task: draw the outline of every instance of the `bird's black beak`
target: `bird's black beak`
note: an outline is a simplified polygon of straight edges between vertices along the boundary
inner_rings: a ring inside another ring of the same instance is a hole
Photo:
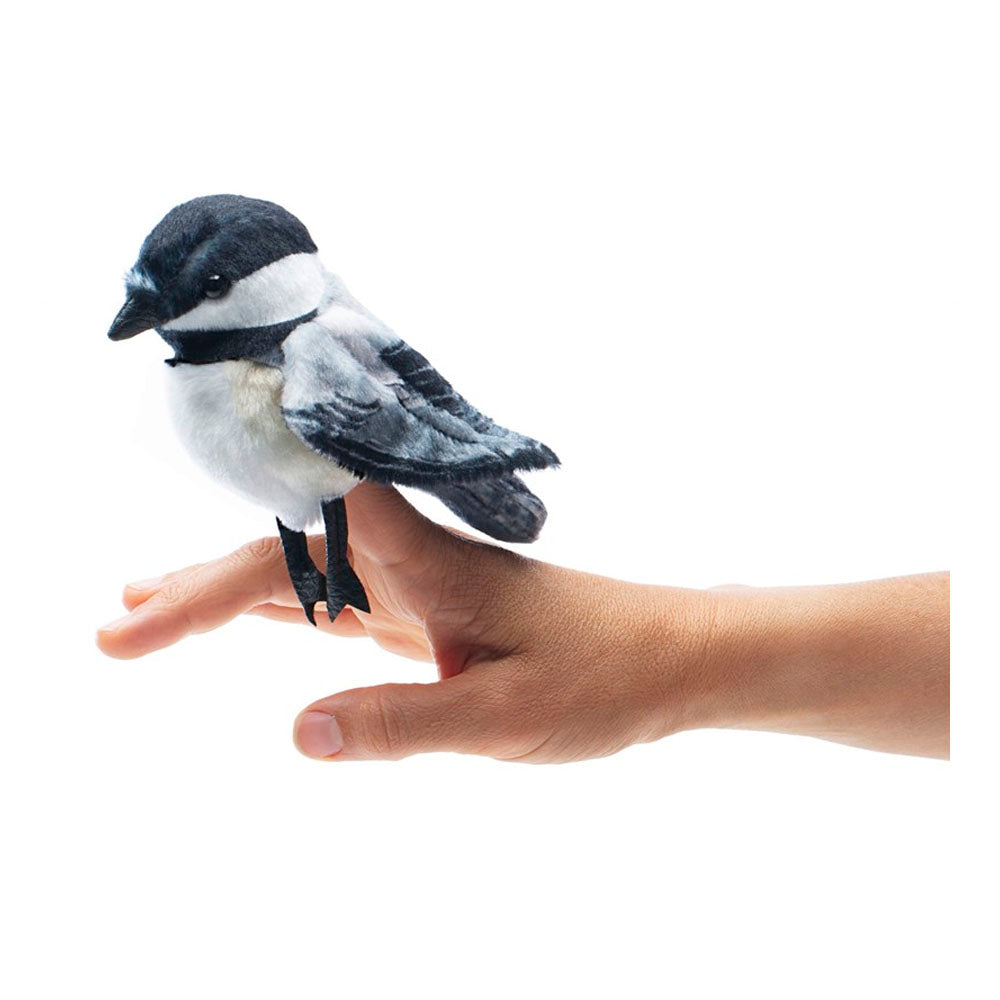
[[[108,332],[110,340],[118,341],[130,338],[144,331],[165,323],[171,318],[154,294],[139,289],[130,294],[116,316]]]

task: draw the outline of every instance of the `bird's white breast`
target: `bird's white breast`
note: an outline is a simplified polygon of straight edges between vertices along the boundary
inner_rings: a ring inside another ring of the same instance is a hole
[[[301,530],[320,516],[320,502],[346,494],[359,479],[309,448],[292,433],[282,417],[280,407],[283,378],[279,369],[252,361],[236,360],[200,365],[181,364],[169,369],[171,407],[178,433],[195,460],[234,491],[274,512],[290,528]]]

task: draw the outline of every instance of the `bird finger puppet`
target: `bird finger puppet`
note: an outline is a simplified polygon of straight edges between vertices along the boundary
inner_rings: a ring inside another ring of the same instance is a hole
[[[180,438],[198,463],[240,495],[274,512],[290,578],[308,620],[315,625],[314,604],[324,601],[331,621],[346,605],[369,613],[368,595],[348,562],[345,495],[362,480],[418,487],[433,494],[469,525],[501,541],[528,542],[536,538],[546,518],[545,507],[515,473],[558,465],[557,456],[544,444],[498,425],[474,408],[418,353],[353,298],[338,277],[325,270],[306,227],[289,212],[272,202],[233,195],[199,197],[173,208],[147,236],[126,279],[126,300],[107,333],[116,342],[154,328],[175,354],[168,360],[171,406]],[[322,518],[326,530],[326,567],[321,573],[308,553],[305,529]]]

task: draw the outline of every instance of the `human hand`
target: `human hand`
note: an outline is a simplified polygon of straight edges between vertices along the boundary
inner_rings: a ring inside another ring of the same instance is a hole
[[[453,751],[530,762],[568,761],[605,755],[691,727],[730,727],[800,733],[879,750],[937,756],[948,754],[949,578],[945,573],[835,586],[701,591],[632,584],[555,567],[441,528],[418,513],[397,491],[364,483],[347,495],[352,562],[368,593],[372,614],[345,609],[333,624],[318,615],[319,628],[341,636],[368,636],[395,654],[436,662],[440,678],[436,683],[383,685],[346,691],[314,702],[295,719],[295,740],[302,753],[325,760],[396,759],[420,752]],[[136,658],[247,613],[307,625],[288,578],[278,538],[255,541],[223,558],[125,588],[126,617],[98,632],[99,647],[111,657]],[[322,538],[312,539],[314,558],[322,562]]]
[[[395,759],[419,752],[447,750],[525,761],[562,761],[610,754],[634,742],[656,739],[685,725],[685,684],[704,647],[701,625],[708,617],[709,596],[696,591],[674,591],[625,583],[551,566],[443,529],[422,516],[396,491],[364,483],[347,496],[352,562],[369,593],[371,615],[345,609],[333,624],[318,614],[319,628],[339,636],[368,636],[393,653],[436,662],[441,680],[427,684],[392,684],[343,692],[315,702],[296,719],[295,740],[309,756],[343,759]],[[124,598],[129,615],[98,633],[99,648],[113,657],[136,658],[249,613],[308,627],[290,583],[277,537],[257,540],[223,558],[125,588]],[[322,563],[322,537],[311,539],[314,559]]]

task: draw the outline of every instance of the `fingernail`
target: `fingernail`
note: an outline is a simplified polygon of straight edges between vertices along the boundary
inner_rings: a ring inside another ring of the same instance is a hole
[[[122,617],[106,624],[100,627],[99,631],[104,632],[115,631],[122,627],[130,619],[131,615],[126,615]]]
[[[335,718],[325,713],[316,711],[307,711],[300,716],[296,724],[295,741],[300,751],[307,756],[321,759],[335,755],[342,750],[344,743],[340,728]]]
[[[149,590],[158,587],[164,579],[163,575],[156,577],[130,583],[127,584],[128,589],[137,590]]]

